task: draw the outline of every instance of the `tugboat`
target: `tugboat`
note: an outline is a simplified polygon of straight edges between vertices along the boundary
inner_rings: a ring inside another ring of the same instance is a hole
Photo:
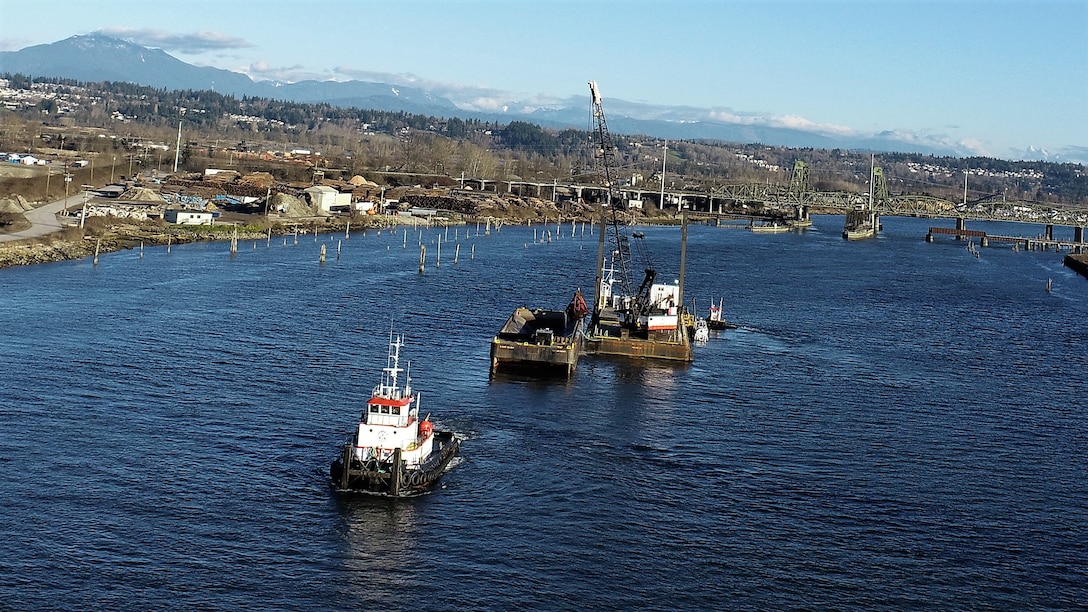
[[[724,299],[720,299],[718,305],[711,304],[709,317],[707,321],[709,329],[714,330],[736,329],[737,325],[729,322],[725,319],[723,305]]]
[[[342,452],[330,467],[331,484],[340,493],[363,493],[394,497],[406,497],[424,492],[439,479],[459,449],[460,441],[451,431],[435,431],[429,416],[419,419],[420,397],[412,392],[410,374],[399,366],[399,350],[404,345],[402,337],[391,335],[387,362],[380,384],[376,386],[364,410],[352,440],[344,445]],[[398,377],[401,372],[406,372],[405,384],[398,387]]]

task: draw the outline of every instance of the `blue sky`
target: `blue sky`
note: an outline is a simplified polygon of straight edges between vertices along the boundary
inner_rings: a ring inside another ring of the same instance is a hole
[[[720,120],[796,127],[832,133],[865,134],[892,130],[905,138],[957,143],[963,151],[1019,159],[1030,145],[1076,160],[1088,160],[1088,0],[946,0],[938,1],[862,0],[582,0],[315,0],[303,1],[199,0],[160,2],[52,0],[48,3],[0,0],[0,50],[15,50],[98,30],[163,50],[185,61],[244,72],[256,79],[370,79],[433,86],[462,105],[482,108],[587,95],[586,81],[597,80],[606,101],[610,98],[660,105],[711,108]]]

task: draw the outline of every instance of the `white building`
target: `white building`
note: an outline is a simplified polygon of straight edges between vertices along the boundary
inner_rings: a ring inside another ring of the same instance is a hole
[[[305,189],[304,192],[308,196],[311,203],[320,213],[330,213],[334,207],[338,207],[345,211],[351,208],[351,193],[341,193],[331,187],[318,185]]]
[[[197,225],[212,225],[214,217],[213,212],[173,209],[168,209],[163,212],[163,218],[167,223]]]

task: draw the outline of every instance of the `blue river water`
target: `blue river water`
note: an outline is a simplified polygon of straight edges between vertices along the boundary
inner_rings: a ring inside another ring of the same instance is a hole
[[[701,225],[689,228],[686,295],[702,315],[720,297],[737,329],[714,333],[689,366],[584,358],[570,381],[488,375],[488,341],[516,305],[563,308],[577,287],[591,297],[597,244],[589,228],[563,226],[560,240],[533,241],[552,227],[460,228],[313,236],[241,244],[235,256],[224,242],[135,249],[78,261],[0,270],[0,609],[161,609],[748,610],[879,609],[1070,610],[1088,607],[1088,284],[1062,265],[1062,254],[989,247],[975,255],[949,236],[923,242],[930,219],[884,218],[884,233],[869,242],[844,242],[841,216],[820,216],[807,232],[767,235]],[[405,334],[412,381],[436,424],[464,436],[461,455],[435,491],[412,500],[338,499],[328,487],[328,468],[380,374],[390,330]],[[647,226],[645,242],[665,280],[678,273],[680,229]],[[1042,226],[972,223],[989,233],[1039,235]],[[428,243],[425,274],[418,273],[419,241]],[[328,247],[328,262],[318,264],[319,241]]]

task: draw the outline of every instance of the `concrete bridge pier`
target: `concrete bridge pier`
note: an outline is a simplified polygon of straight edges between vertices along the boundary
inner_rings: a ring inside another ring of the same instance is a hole
[[[1045,227],[1044,233],[1046,240],[1053,240],[1053,224],[1046,224]]]
[[[956,229],[961,231],[966,229],[966,218],[957,218],[956,221]],[[964,240],[965,238],[963,233],[959,233],[956,237],[957,240]]]
[[[1077,243],[1074,247],[1074,253],[1078,254],[1083,252],[1084,234],[1084,227],[1075,226],[1073,229],[1074,233],[1074,243]]]

